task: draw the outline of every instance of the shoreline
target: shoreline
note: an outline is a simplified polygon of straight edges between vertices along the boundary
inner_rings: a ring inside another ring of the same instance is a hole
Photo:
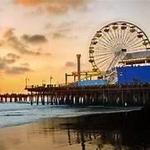
[[[123,147],[131,147],[139,145],[142,147],[143,142],[147,145],[150,141],[147,139],[150,139],[150,131],[149,124],[145,125],[145,121],[141,122],[144,118],[143,117],[143,111],[137,111],[135,112],[120,113],[110,114],[96,114],[83,116],[62,118],[54,117],[56,118],[50,118],[38,120],[37,122],[16,126],[9,127],[0,129],[0,149],[3,150],[19,150],[27,150],[25,149],[32,150],[34,149],[39,150],[43,149],[46,150],[71,150],[69,149],[76,150],[86,150],[87,147],[90,150],[94,150],[100,146],[101,146],[107,150],[113,150],[118,144]],[[141,136],[145,141],[138,141]],[[131,139],[127,138],[131,136]]]
[[[36,120],[22,123],[18,123],[18,124],[11,125],[0,127],[0,130],[4,129],[21,127],[24,126],[29,126],[33,124],[38,124],[46,120],[71,120],[69,119],[73,120],[78,118],[82,119],[83,118],[98,117],[102,118],[100,117],[106,117],[106,121],[110,116],[110,118],[115,116],[119,116],[121,115],[126,116],[127,114],[135,114],[133,113],[137,114],[137,113],[141,115],[144,111],[144,116],[146,113],[146,117],[148,116],[149,112],[149,111],[145,113],[145,112],[142,107],[135,107],[135,109],[131,108],[133,109],[124,108],[123,110],[115,111],[116,110],[109,112],[92,112],[91,114],[91,112],[83,114],[66,115],[62,116],[64,115],[60,116],[52,117],[40,118]],[[132,116],[134,117],[136,115]],[[140,119],[142,118],[137,118]]]
[[[109,115],[123,113],[128,113],[133,112],[142,111],[143,107],[111,107],[95,106],[90,106],[87,108],[89,108],[92,110],[88,112],[84,112],[84,110],[81,114],[81,112],[74,112],[70,114],[59,115],[52,117],[39,118],[34,120],[22,122],[23,123],[18,123],[7,125],[1,126],[0,129],[3,128],[15,127],[24,125],[28,124],[37,123],[41,121],[41,120],[48,119],[59,118],[57,119],[61,118],[59,119],[63,118],[61,119],[66,118],[83,117],[89,116],[100,115]],[[83,109],[87,107],[83,106],[85,107],[82,106]],[[95,112],[93,112],[93,109],[95,109]],[[81,108],[79,107],[74,107],[77,108]],[[98,112],[97,110],[98,108]],[[104,108],[104,112],[103,110]]]

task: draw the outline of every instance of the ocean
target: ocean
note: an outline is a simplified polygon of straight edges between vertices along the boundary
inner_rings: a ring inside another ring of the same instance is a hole
[[[35,104],[31,106],[30,104],[24,103],[0,103],[0,128],[6,127],[19,125],[37,121],[41,119],[48,118],[52,118],[75,117],[79,116],[95,114],[114,113],[122,112],[137,111],[143,109],[140,107],[122,107],[124,108],[116,107],[111,107],[107,108],[102,106],[89,106],[81,107],[57,105],[38,105],[38,106]]]

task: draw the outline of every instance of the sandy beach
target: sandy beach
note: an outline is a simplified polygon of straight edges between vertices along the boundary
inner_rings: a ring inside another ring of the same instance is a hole
[[[83,145],[84,140],[81,134],[83,134],[71,129],[61,129],[61,124],[63,124],[62,127],[67,125],[64,121],[64,119],[49,119],[45,120],[42,120],[38,122],[19,126],[13,127],[4,128],[0,129],[0,150],[35,150],[33,149],[39,150],[43,149],[44,150],[71,150],[69,149],[75,150],[84,149],[85,145],[87,145],[89,150],[96,149],[96,145],[94,143],[88,142]],[[67,124],[69,125],[70,123]]]
[[[81,145],[79,144],[74,144],[72,145],[68,143],[68,136],[67,131],[58,130],[52,129],[51,131],[47,129],[41,129],[40,124],[39,122],[39,124],[35,124],[25,125],[22,126],[9,128],[0,130],[0,150],[35,150],[33,149],[40,150],[54,150],[54,149],[58,150],[62,149],[63,150],[69,150],[71,149],[76,150],[80,149]]]
[[[133,119],[131,118],[135,116],[135,113],[130,114],[120,113],[121,114],[107,115],[91,115],[79,117],[67,118],[58,118],[44,119],[37,122],[18,126],[3,128],[0,129],[0,150],[43,150],[101,150],[128,149],[132,149],[136,148],[140,150],[144,147],[149,147],[149,129],[144,130],[137,126],[135,127],[137,123],[137,118]]]

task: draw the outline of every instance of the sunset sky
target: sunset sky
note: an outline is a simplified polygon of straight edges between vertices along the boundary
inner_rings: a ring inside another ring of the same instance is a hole
[[[9,92],[23,92],[25,85],[25,78],[29,77],[29,84],[41,84],[42,82],[49,83],[50,76],[53,76],[53,83],[60,83],[64,82],[64,73],[67,72],[75,71],[76,67],[76,54],[80,52],[82,56],[81,59],[82,63],[81,70],[90,70],[91,66],[88,62],[88,48],[92,37],[98,29],[99,29],[104,25],[113,21],[123,20],[131,22],[137,25],[143,29],[150,38],[150,0],[0,0],[0,93]]]

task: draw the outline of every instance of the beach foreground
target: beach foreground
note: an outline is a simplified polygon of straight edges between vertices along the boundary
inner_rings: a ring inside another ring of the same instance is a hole
[[[149,125],[145,123],[146,119],[142,116],[143,114],[139,112],[130,112],[128,113],[107,114],[95,115],[89,115],[77,117],[59,118],[44,119],[37,122],[18,126],[14,127],[2,128],[0,130],[0,150],[43,150],[98,150],[121,150],[119,149],[126,150],[134,149],[138,150],[149,149],[150,147],[150,134]]]

